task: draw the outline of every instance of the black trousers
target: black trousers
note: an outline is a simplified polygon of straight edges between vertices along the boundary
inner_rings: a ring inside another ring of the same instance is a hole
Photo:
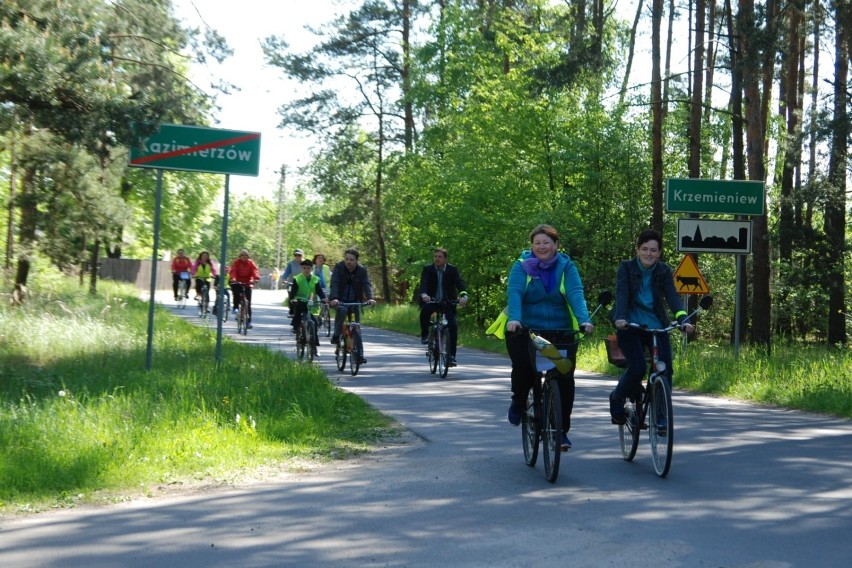
[[[527,396],[535,381],[539,380],[535,362],[536,351],[527,331],[506,332],[506,348],[512,362],[511,381],[512,399],[522,405],[526,404]],[[570,374],[562,374],[557,372],[557,380],[560,390],[562,407],[563,431],[568,432],[570,428],[575,395],[575,386],[573,365]],[[539,334],[553,343],[561,350],[567,350],[567,357],[575,363],[578,344],[574,335],[564,333],[543,331]]]

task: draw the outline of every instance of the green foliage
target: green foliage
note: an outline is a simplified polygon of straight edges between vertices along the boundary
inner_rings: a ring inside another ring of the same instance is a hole
[[[154,346],[154,370],[145,372],[147,304],[135,298],[136,290],[104,282],[99,297],[83,293],[71,282],[48,272],[49,278],[34,278],[29,305],[22,308],[0,307],[0,508],[39,508],[53,505],[65,495],[80,495],[71,500],[98,500],[97,495],[133,494],[163,483],[225,483],[262,466],[283,467],[291,460],[338,458],[360,452],[391,429],[389,421],[358,398],[332,386],[318,368],[299,365],[271,351],[225,342],[221,368],[213,361],[214,339],[208,332],[156,310]]]

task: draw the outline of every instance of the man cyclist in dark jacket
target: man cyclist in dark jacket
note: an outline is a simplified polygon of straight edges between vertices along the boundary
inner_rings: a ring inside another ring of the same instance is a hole
[[[438,302],[442,300],[459,300],[459,305],[464,306],[468,301],[465,283],[457,267],[447,262],[448,256],[446,249],[436,247],[433,252],[433,264],[424,266],[421,276],[420,289],[420,298],[421,302],[420,321],[421,343],[426,344],[428,340],[428,328],[431,314],[436,311],[437,305],[429,302]],[[448,366],[456,366],[457,325],[456,306],[450,303],[443,308],[447,319],[447,327],[449,331]]]
[[[372,286],[366,268],[358,262],[360,254],[355,248],[349,248],[344,253],[344,260],[337,263],[332,271],[329,294],[330,306],[335,308],[341,302],[345,303],[366,302],[370,305],[375,305]],[[332,345],[336,345],[342,331],[346,310],[336,310],[334,333],[331,340]],[[354,311],[356,321],[360,322],[360,308],[355,306]],[[366,360],[362,359],[359,364],[365,364]]]

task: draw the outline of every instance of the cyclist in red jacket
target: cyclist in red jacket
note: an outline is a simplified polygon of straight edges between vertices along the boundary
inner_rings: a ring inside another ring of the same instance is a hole
[[[229,270],[230,281],[230,285],[233,292],[234,306],[234,311],[236,312],[242,300],[242,294],[245,294],[248,307],[248,315],[247,326],[250,330],[253,327],[251,323],[252,313],[251,303],[252,289],[254,282],[260,280],[260,275],[258,267],[250,258],[247,249],[241,249],[238,259],[234,260]]]
[[[185,297],[188,298],[188,293],[190,286],[190,274],[192,266],[192,260],[186,256],[184,249],[178,249],[176,257],[171,262],[171,269],[173,281],[174,300],[178,301],[178,286],[181,279],[186,280],[186,288]]]

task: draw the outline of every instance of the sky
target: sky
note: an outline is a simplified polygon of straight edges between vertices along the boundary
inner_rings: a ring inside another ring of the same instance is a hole
[[[173,0],[175,15],[188,27],[211,27],[225,37],[235,54],[220,65],[212,60],[205,66],[194,65],[190,76],[197,86],[206,89],[212,80],[223,79],[239,87],[232,95],[219,95],[218,104],[223,108],[216,116],[218,122],[210,123],[213,128],[261,133],[260,171],[258,176],[230,176],[230,190],[236,194],[271,197],[276,194],[282,165],[286,165],[288,174],[285,187],[293,187],[296,169],[307,161],[309,140],[279,129],[277,108],[299,89],[299,85],[286,81],[279,70],[265,65],[260,45],[263,38],[283,35],[290,46],[300,51],[309,49],[316,41],[315,37],[304,29],[306,25],[317,26],[333,19],[353,4],[348,0],[243,0],[239,2],[220,0]]]

